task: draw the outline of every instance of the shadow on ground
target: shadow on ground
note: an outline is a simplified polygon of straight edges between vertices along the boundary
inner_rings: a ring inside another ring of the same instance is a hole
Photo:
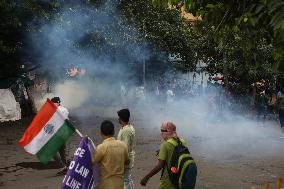
[[[38,170],[54,169],[58,169],[62,167],[57,163],[55,162],[50,162],[47,164],[46,165],[42,163],[38,162],[20,162],[22,163],[18,163],[15,165],[21,167],[26,168],[30,168]]]

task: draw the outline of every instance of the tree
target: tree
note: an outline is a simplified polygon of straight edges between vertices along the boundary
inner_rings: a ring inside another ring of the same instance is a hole
[[[177,10],[168,10],[162,7],[155,7],[150,4],[146,1],[138,0],[121,0],[119,7],[128,20],[128,22],[138,28],[139,32],[143,33],[147,41],[150,45],[151,53],[158,55],[158,53],[164,52],[166,59],[169,53],[180,53],[184,60],[188,63],[189,67],[193,68],[195,62],[193,58],[195,54],[192,50],[193,41],[194,35],[189,28],[185,26]]]
[[[25,52],[26,46],[26,36],[32,29],[29,24],[32,20],[37,18],[43,16],[47,19],[51,18],[50,17],[49,12],[53,10],[54,7],[56,7],[54,3],[31,1],[9,0],[4,0],[0,2],[0,8],[1,12],[0,17],[1,21],[0,26],[0,62],[1,66],[0,75],[0,79],[10,79],[12,78],[17,79],[22,73],[28,71],[23,67],[29,66],[24,63],[29,62],[33,59]],[[33,67],[26,69],[35,69]]]
[[[241,82],[249,84],[260,78],[273,78],[273,76],[283,73],[283,38],[284,34],[283,29],[283,3],[281,0],[265,1],[260,0],[250,1],[241,0],[235,1],[231,0],[227,1],[217,0],[219,1],[193,0],[187,0],[183,3],[187,10],[197,16],[201,16],[203,20],[193,26],[191,26],[202,32],[206,26],[209,35],[204,35],[211,39],[211,35],[215,44],[210,47],[215,49],[216,56],[208,56],[204,54],[209,63],[214,63],[208,66],[212,72],[220,71],[224,74],[225,78],[234,78]],[[166,1],[152,0],[152,4],[159,6],[178,5],[183,2],[176,0]]]

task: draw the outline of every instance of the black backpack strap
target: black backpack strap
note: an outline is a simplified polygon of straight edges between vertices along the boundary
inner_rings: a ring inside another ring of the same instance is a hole
[[[160,181],[164,173],[166,161],[163,166],[160,178]]]
[[[165,160],[164,166],[163,166],[160,178],[160,181],[164,173],[166,167],[169,171],[168,165],[167,167],[167,162]],[[169,142],[170,143],[175,146],[173,143]]]

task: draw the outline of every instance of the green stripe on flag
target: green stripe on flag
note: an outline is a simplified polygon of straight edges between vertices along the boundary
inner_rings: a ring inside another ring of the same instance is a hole
[[[38,158],[42,163],[47,164],[49,160],[53,157],[60,148],[68,139],[75,131],[75,129],[71,123],[67,120],[66,119],[64,123],[59,129],[50,139],[40,150],[37,154],[36,154]]]

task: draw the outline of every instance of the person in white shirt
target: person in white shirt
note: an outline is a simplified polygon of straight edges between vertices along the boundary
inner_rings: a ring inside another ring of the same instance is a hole
[[[66,144],[63,144],[62,146],[54,157],[53,157],[55,161],[59,163],[62,167],[60,171],[56,173],[57,176],[61,175],[65,175],[68,169],[68,165],[66,149]],[[54,104],[58,106],[58,109],[62,115],[63,115],[65,119],[68,119],[69,113],[69,111],[59,103],[61,103],[61,101],[59,97],[53,97],[51,100]]]
[[[172,90],[170,89],[169,88],[166,92],[167,102],[169,103],[174,101],[174,96],[175,96]]]

